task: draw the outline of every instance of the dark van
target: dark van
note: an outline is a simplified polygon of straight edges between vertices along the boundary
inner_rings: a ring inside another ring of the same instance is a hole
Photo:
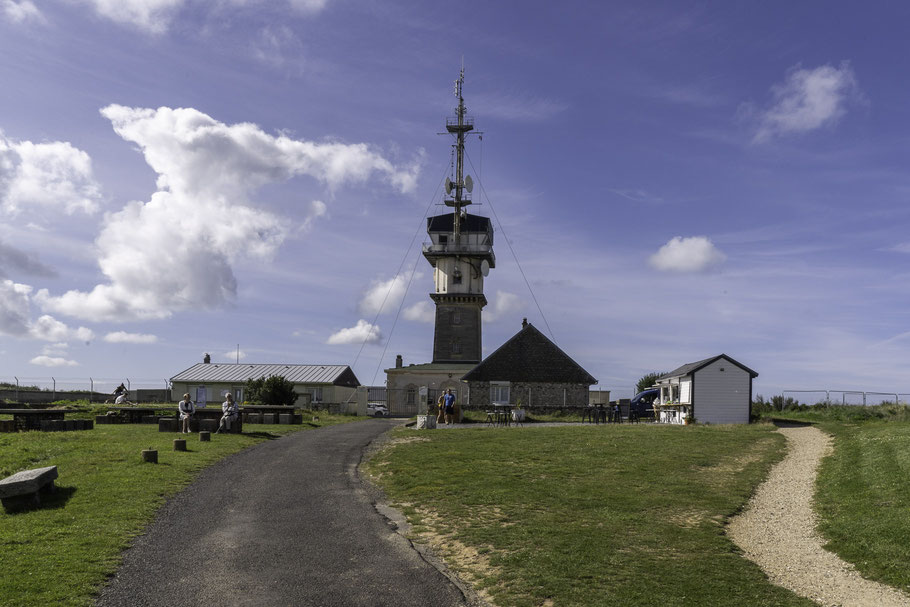
[[[636,413],[639,418],[654,418],[653,407],[653,403],[659,400],[660,389],[656,388],[641,391],[633,397],[630,402],[630,412]]]

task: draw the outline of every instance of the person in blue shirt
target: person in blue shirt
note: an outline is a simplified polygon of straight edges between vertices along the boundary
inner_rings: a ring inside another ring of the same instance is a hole
[[[446,426],[454,422],[455,408],[455,396],[452,394],[451,389],[446,389],[445,393],[443,396],[443,409]]]

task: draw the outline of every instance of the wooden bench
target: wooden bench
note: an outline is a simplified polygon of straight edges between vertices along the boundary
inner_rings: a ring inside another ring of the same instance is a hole
[[[26,505],[30,502],[34,506],[40,506],[39,492],[51,492],[55,490],[54,481],[58,476],[57,465],[37,469],[20,471],[0,481],[0,500],[7,511],[12,510],[21,505]]]

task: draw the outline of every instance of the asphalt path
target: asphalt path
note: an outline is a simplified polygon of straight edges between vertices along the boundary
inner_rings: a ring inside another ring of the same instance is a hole
[[[227,458],[202,472],[196,481],[164,505],[145,534],[137,538],[124,555],[124,563],[96,600],[99,606],[322,606],[465,606],[470,604],[456,584],[418,553],[374,506],[376,494],[357,477],[356,468],[367,445],[397,423],[393,420],[373,419],[295,433],[277,440],[267,441]]]

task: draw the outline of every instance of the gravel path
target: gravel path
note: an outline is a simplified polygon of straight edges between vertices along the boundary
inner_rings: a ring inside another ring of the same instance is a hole
[[[785,459],[773,468],[766,482],[761,485],[743,513],[732,520],[728,528],[728,535],[745,553],[748,558],[758,564],[774,583],[825,606],[870,606],[885,607],[910,606],[910,597],[891,587],[862,578],[852,565],[823,549],[823,541],[816,531],[816,516],[812,506],[817,469],[822,458],[831,452],[831,440],[828,435],[811,426],[799,427],[783,427],[778,430],[787,437],[789,452]]]

